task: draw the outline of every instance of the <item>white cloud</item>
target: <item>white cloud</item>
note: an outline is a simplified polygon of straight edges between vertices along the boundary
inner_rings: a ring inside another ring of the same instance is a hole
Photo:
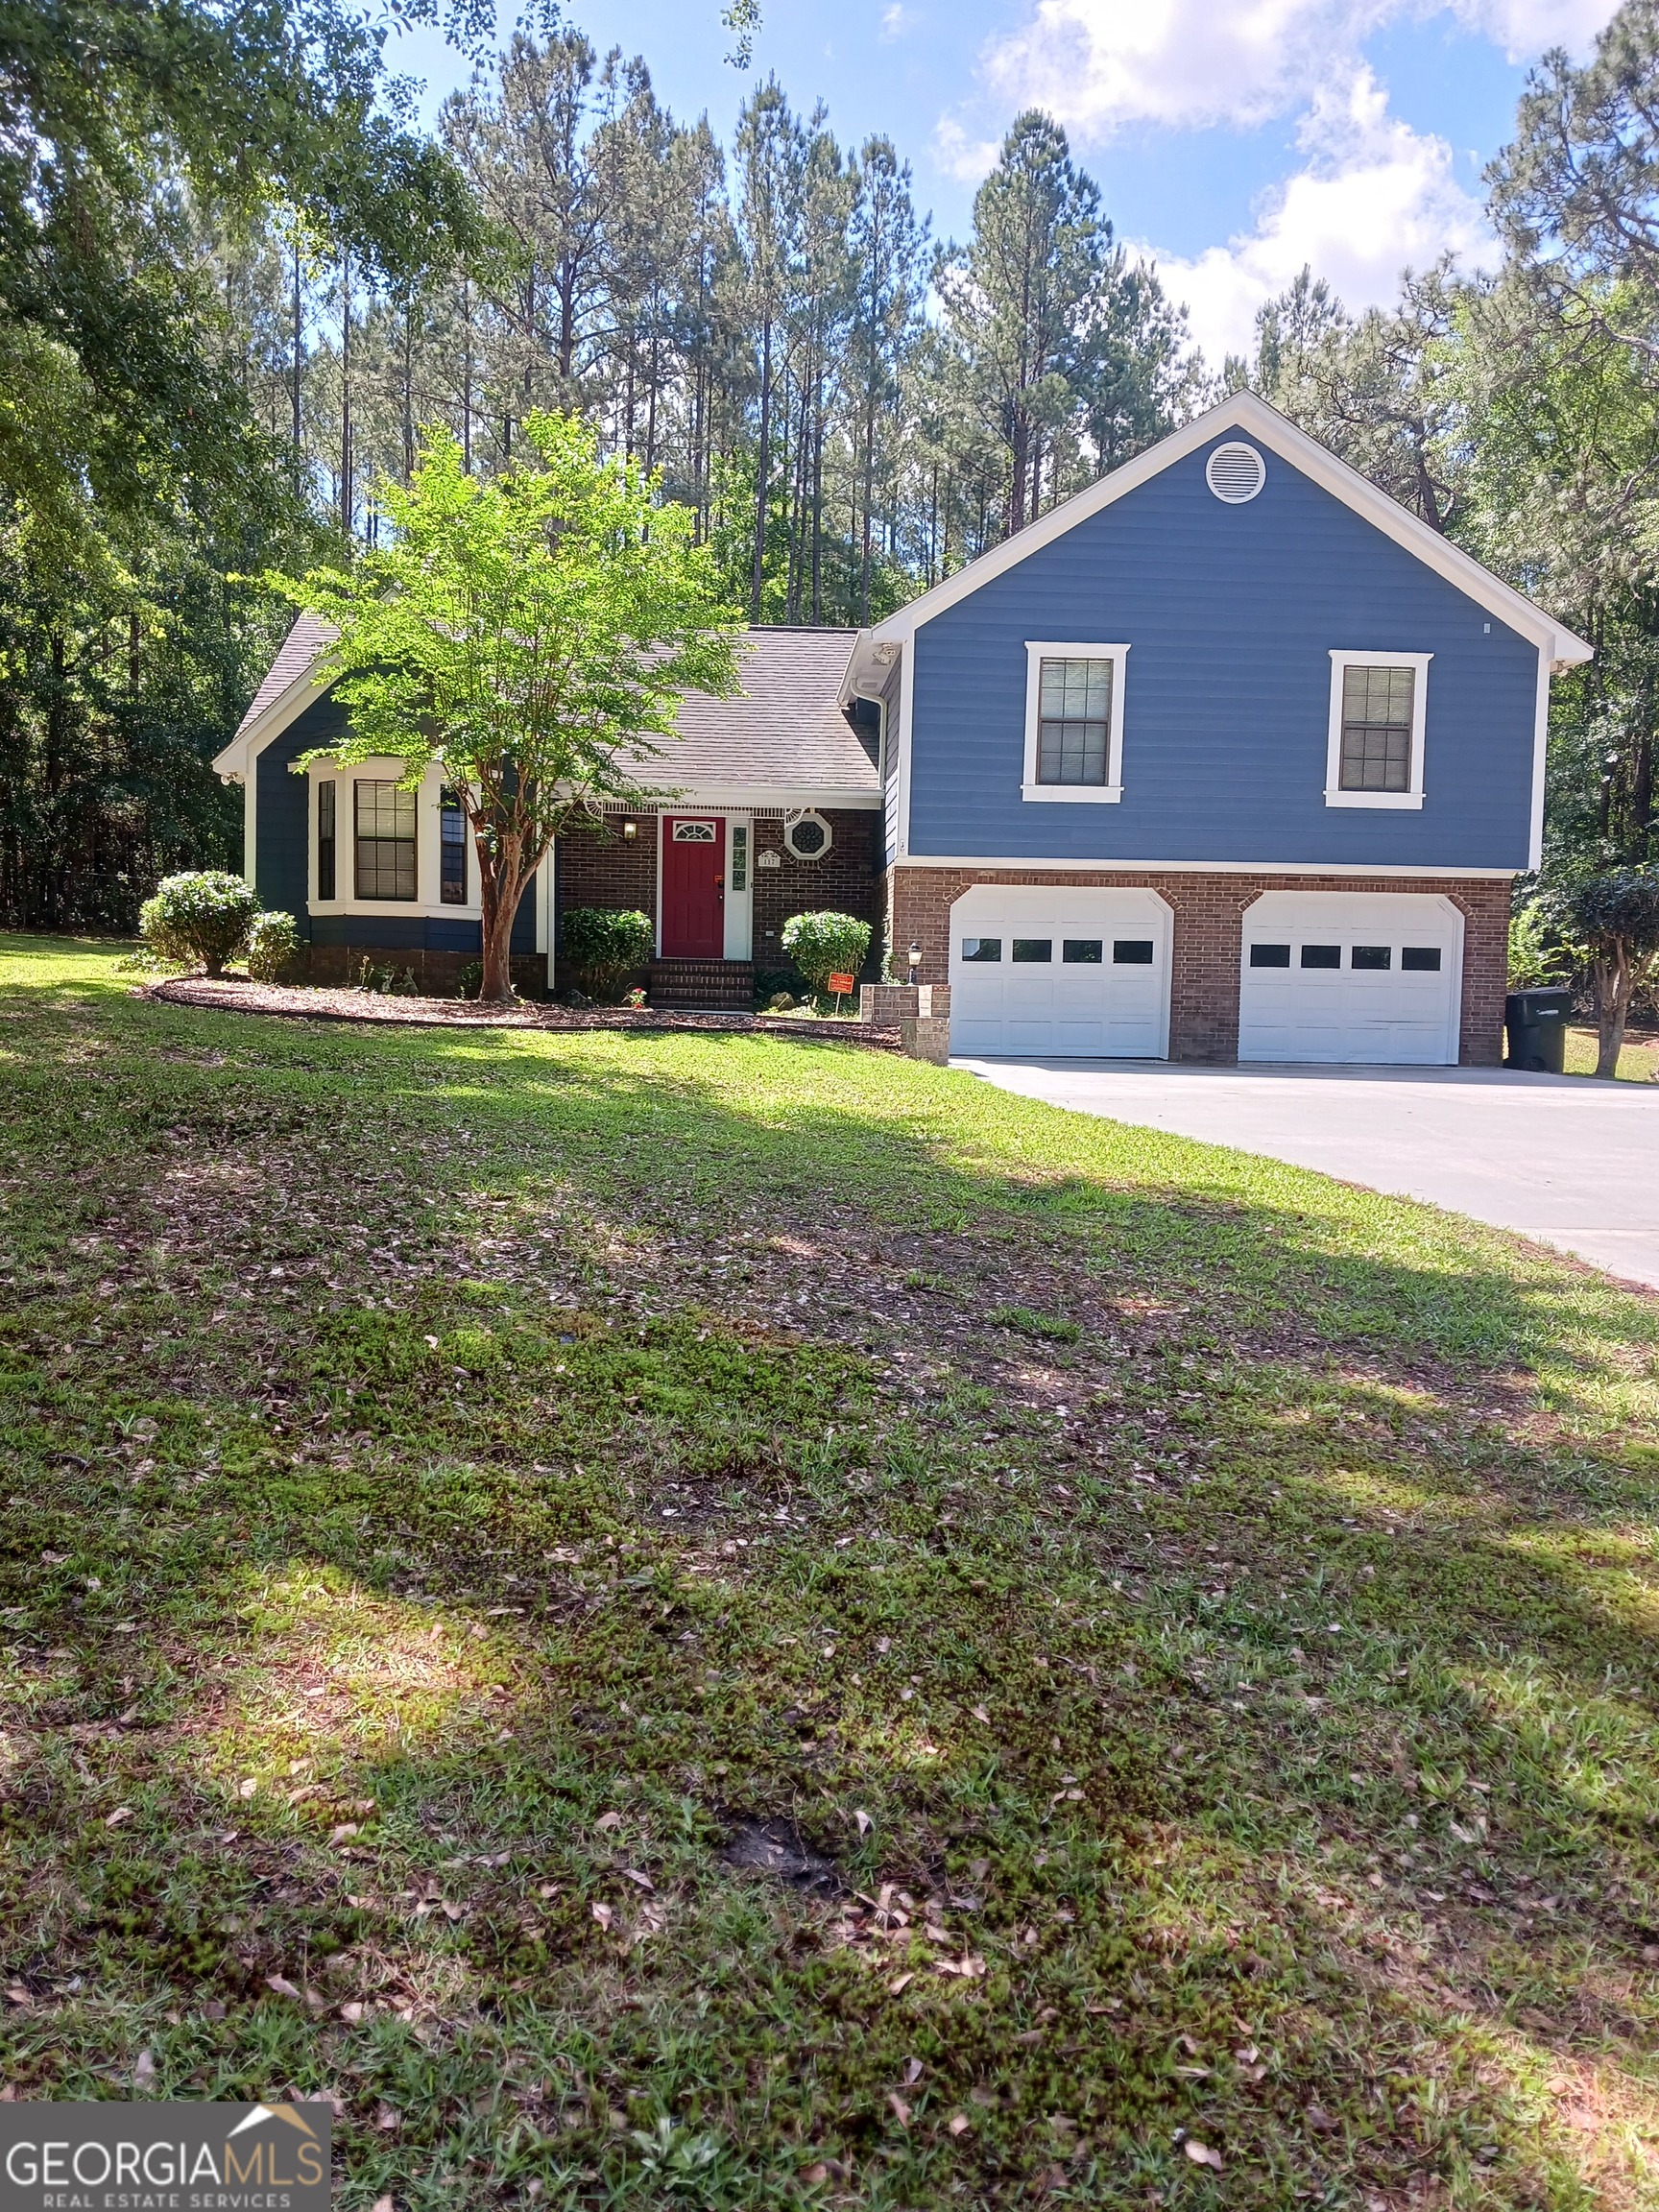
[[[1097,141],[1127,123],[1190,129],[1224,124],[1247,129],[1296,107],[1357,64],[1364,38],[1392,20],[1448,11],[1516,56],[1536,54],[1554,42],[1581,50],[1611,12],[1612,0],[1038,0],[1022,25],[985,49],[979,70],[988,89],[1005,106],[1041,105],[1086,142]]]
[[[1262,197],[1253,230],[1186,260],[1141,248],[1157,265],[1166,291],[1189,304],[1193,334],[1214,366],[1228,352],[1249,349],[1257,308],[1287,286],[1306,264],[1326,280],[1351,311],[1393,301],[1404,267],[1424,268],[1448,250],[1468,266],[1491,265],[1497,249],[1479,204],[1455,180],[1452,148],[1439,136],[1423,134],[1388,112],[1386,92],[1362,66],[1342,93],[1317,93],[1298,133],[1308,163]]]
[[[1001,142],[998,139],[974,139],[955,117],[943,116],[935,127],[932,142],[932,154],[935,164],[944,173],[964,184],[978,185],[998,159]]]
[[[890,4],[882,10],[878,36],[881,43],[893,43],[909,25],[909,18],[900,0],[890,0]]]

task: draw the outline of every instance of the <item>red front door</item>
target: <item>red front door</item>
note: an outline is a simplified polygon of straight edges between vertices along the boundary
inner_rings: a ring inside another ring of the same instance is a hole
[[[669,815],[663,818],[661,867],[661,957],[666,958],[721,959],[724,955],[724,819],[717,817]]]

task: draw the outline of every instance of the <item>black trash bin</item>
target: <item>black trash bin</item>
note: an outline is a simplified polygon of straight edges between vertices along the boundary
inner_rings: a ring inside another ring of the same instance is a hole
[[[1572,1009],[1571,991],[1561,988],[1535,988],[1508,994],[1505,1003],[1505,1023],[1507,1035],[1507,1065],[1523,1070],[1560,1073],[1564,1071],[1567,1028]]]

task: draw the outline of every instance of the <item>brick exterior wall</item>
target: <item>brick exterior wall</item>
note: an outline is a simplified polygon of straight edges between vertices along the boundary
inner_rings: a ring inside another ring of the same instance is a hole
[[[558,840],[555,854],[555,908],[559,919],[569,909],[593,907],[643,912],[656,924],[659,826],[655,812],[643,810],[630,817],[613,817],[604,829],[575,830]],[[560,956],[556,966],[555,993],[564,994],[575,983]],[[622,819],[633,819],[638,825],[637,837],[629,841],[620,834]],[[643,986],[648,973],[643,967],[633,980]]]
[[[1501,1063],[1511,880],[1260,874],[941,869],[899,866],[886,872],[884,901],[897,970],[913,941],[922,948],[921,980],[941,983],[949,980],[949,918],[951,905],[974,883],[1153,888],[1173,911],[1170,1059],[1224,1063],[1237,1060],[1243,913],[1266,891],[1419,892],[1450,897],[1465,917],[1459,1059],[1465,1065],[1493,1066]]]
[[[830,851],[820,858],[804,862],[783,844],[783,819],[759,817],[752,825],[753,964],[762,972],[787,968],[781,939],[784,922],[795,913],[830,909],[850,913],[872,924],[872,950],[865,973],[871,977],[879,972],[881,901],[879,814],[863,810],[820,809],[832,831]],[[573,907],[635,908],[656,919],[661,830],[657,814],[641,809],[637,838],[626,842],[617,834],[576,832],[559,840],[556,857],[556,905],[559,915]],[[776,854],[779,866],[759,866],[762,854]],[[570,982],[561,965],[556,988],[565,990]]]
[[[879,973],[881,896],[879,862],[879,814],[869,811],[821,809],[833,833],[830,848],[821,858],[803,862],[784,846],[782,820],[759,818],[754,823],[753,958],[757,971],[781,970],[789,965],[781,942],[783,924],[796,913],[825,910],[844,912],[872,924],[872,943],[864,974],[871,980]],[[758,865],[764,854],[778,855],[780,867]]]

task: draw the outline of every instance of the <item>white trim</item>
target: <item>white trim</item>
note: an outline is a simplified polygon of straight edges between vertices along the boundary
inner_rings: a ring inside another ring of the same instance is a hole
[[[1053,803],[1119,803],[1122,796],[1122,753],[1127,644],[1087,643],[1026,640],[1027,671],[1022,800]],[[1108,661],[1113,670],[1106,781],[1102,785],[1046,784],[1038,781],[1039,713],[1042,661],[1046,658],[1089,659]]]
[[[1528,868],[1535,871],[1542,866],[1547,776],[1547,758],[1551,669],[1540,654],[1537,682],[1529,819]]]
[[[724,866],[724,922],[723,957],[729,961],[749,961],[752,957],[753,932],[753,889],[757,854],[753,817],[745,811],[728,811],[725,816]],[[739,829],[746,833],[746,886],[738,893],[732,883],[733,837]]]
[[[898,766],[899,785],[896,834],[896,859],[908,858],[910,838],[911,771],[913,718],[915,647],[913,638],[902,650],[901,672],[901,708],[898,739]]]
[[[1330,649],[1331,669],[1325,802],[1328,806],[1394,809],[1421,809],[1424,804],[1425,742],[1428,673],[1431,654],[1374,650]],[[1408,786],[1405,792],[1348,790],[1340,786],[1344,678],[1347,668],[1355,666],[1407,667],[1415,670]]]
[[[796,861],[805,864],[812,864],[824,858],[833,849],[834,835],[830,823],[816,808],[804,808],[791,813],[784,821],[781,835],[784,847]],[[791,840],[791,833],[803,821],[815,820],[824,831],[825,842],[816,853],[808,854],[802,853]]]
[[[256,772],[251,761],[245,773],[233,778],[244,789],[244,878],[251,887],[257,887],[257,794]]]
[[[1225,874],[1275,876],[1304,876],[1509,881],[1525,871],[1521,863],[1505,868],[1357,863],[1147,859],[1101,857],[1038,858],[1023,856],[943,855],[907,855],[893,866],[990,871],[1066,871],[1087,876],[1102,874]]]
[[[320,681],[315,674],[315,660],[216,756],[210,765],[220,776],[250,775],[255,756],[294,722],[313,702],[325,696],[335,680]],[[320,645],[317,659],[327,649]]]
[[[1327,450],[1254,394],[1240,391],[1042,517],[861,635],[848,662],[850,679],[867,646],[910,639],[920,627],[1231,428],[1242,429],[1366,519],[1477,603],[1564,665],[1591,659],[1593,648]]]

